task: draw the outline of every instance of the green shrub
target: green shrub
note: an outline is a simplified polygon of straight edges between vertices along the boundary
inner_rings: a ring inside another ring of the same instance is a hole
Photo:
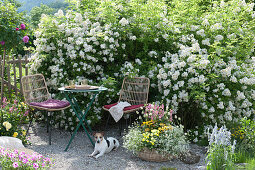
[[[242,135],[242,136],[238,141],[238,147],[242,150],[248,153],[250,153],[250,155],[254,156],[255,150],[255,122],[253,120],[245,118],[242,118],[240,122],[240,130],[239,130]]]
[[[87,78],[90,84],[101,85],[101,82],[109,77],[114,77],[117,82],[116,86],[98,97],[95,104],[88,116],[88,121],[93,124],[101,119],[101,107],[106,104],[116,102],[123,78],[126,74],[149,77],[151,81],[150,96],[150,101],[164,101],[166,105],[172,105],[174,112],[181,117],[186,129],[195,129],[191,138],[195,141],[203,137],[205,126],[212,128],[212,123],[224,124],[232,121],[236,122],[244,116],[254,117],[254,102],[255,98],[254,83],[255,59],[254,55],[255,27],[253,5],[240,0],[234,0],[226,2],[206,2],[194,0],[186,1],[175,0],[168,2],[161,0],[135,1],[115,0],[106,1],[84,0],[82,1],[74,1],[76,11],[68,11],[65,16],[60,10],[55,16],[43,16],[36,32],[36,53],[32,58],[31,69],[44,74],[53,94],[59,93],[56,88],[65,85],[69,79],[81,80]],[[69,112],[56,118],[62,127],[73,129],[77,121],[71,108]],[[83,108],[89,100],[89,95],[76,96]]]

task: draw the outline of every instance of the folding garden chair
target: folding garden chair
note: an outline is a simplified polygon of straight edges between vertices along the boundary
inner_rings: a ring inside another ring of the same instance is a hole
[[[70,107],[70,105],[68,101],[63,101],[59,100],[51,99],[49,94],[44,76],[41,74],[37,74],[33,75],[30,75],[22,77],[21,81],[22,83],[23,95],[25,99],[25,101],[29,107],[39,110],[46,111],[47,119],[47,132],[49,132],[49,143],[51,146],[51,122],[52,112],[57,111],[63,110],[69,107]],[[31,125],[32,120],[34,116],[33,115],[30,121],[28,130]]]
[[[131,77],[125,77],[123,81],[122,86],[120,93],[120,96],[118,102],[122,101],[123,102],[127,102],[131,104],[131,106],[125,107],[123,111],[124,115],[130,113],[135,112],[141,110],[146,103],[147,105],[149,90],[150,82],[149,78],[139,77],[129,78]],[[119,103],[116,103],[112,104],[103,106],[103,109],[107,111],[109,111],[110,108],[118,104]],[[110,115],[110,113],[107,120],[106,127],[107,127],[109,121]],[[120,134],[121,132],[121,128],[120,129]],[[121,127],[121,123],[120,126]]]

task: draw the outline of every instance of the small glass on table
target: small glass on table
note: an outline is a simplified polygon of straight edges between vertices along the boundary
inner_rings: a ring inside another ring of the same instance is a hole
[[[69,88],[75,88],[74,80],[70,80],[68,81],[69,85]]]
[[[86,86],[88,85],[88,80],[87,79],[83,79],[81,82],[81,85]]]

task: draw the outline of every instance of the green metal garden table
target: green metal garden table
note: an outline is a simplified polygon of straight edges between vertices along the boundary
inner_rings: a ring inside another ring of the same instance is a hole
[[[79,123],[76,128],[70,139],[68,144],[65,149],[65,151],[67,151],[78,130],[80,127],[81,126],[82,126],[87,135],[90,140],[91,143],[94,147],[94,143],[89,133],[93,131],[92,130],[88,123],[86,119],[86,116],[97,95],[102,91],[104,91],[108,89],[104,87],[100,87],[96,89],[67,89],[64,87],[57,89],[59,90],[63,92],[64,92],[66,98],[69,102],[70,103],[72,108],[74,111],[76,116],[79,120]],[[76,99],[73,94],[74,93],[86,93],[89,92],[93,93],[93,96],[91,100],[84,113],[83,114],[78,104]],[[85,122],[86,126],[88,127],[88,130],[86,128],[84,124]],[[83,120],[84,122],[83,124]],[[89,130],[89,132],[88,131]]]

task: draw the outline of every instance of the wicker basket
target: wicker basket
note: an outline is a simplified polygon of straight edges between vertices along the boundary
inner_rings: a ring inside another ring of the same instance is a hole
[[[143,150],[138,153],[138,157],[143,160],[147,161],[158,162],[164,162],[168,161],[174,157],[170,155],[165,156],[159,153],[154,149],[152,150],[147,149],[149,148],[144,148]]]

